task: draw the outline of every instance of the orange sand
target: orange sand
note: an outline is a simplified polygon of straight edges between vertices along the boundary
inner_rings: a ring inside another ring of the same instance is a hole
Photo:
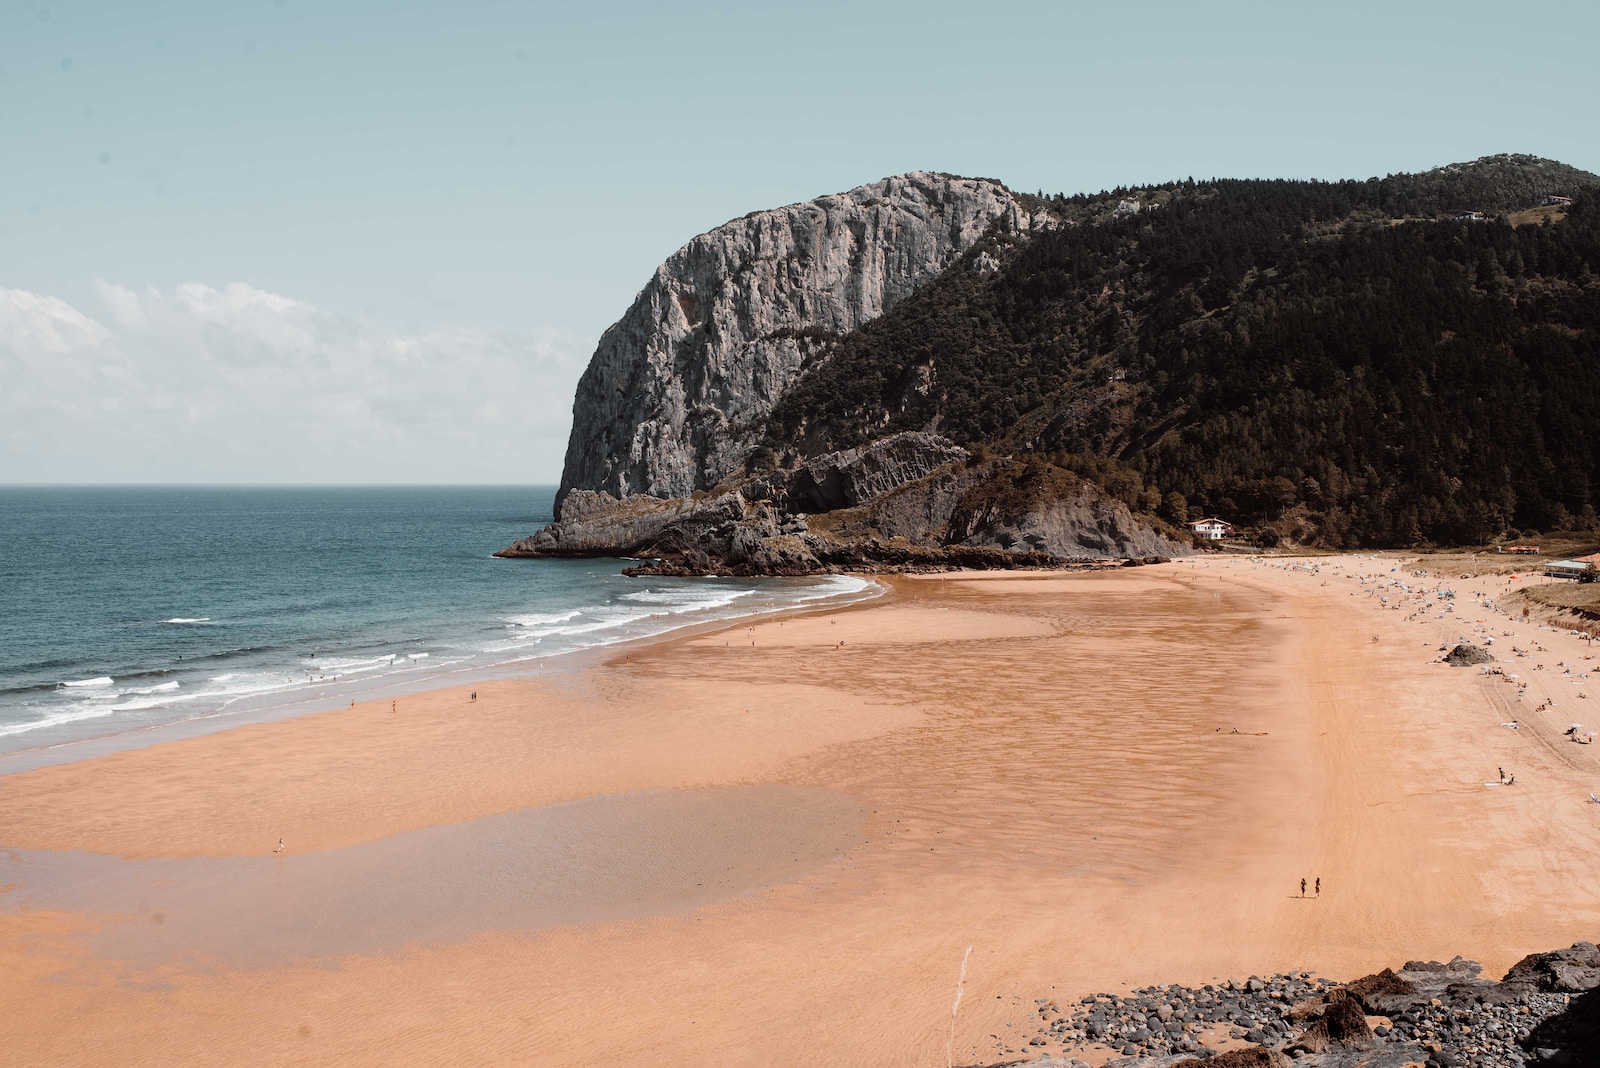
[[[943,1064],[957,969],[967,945],[974,947],[954,1039],[957,1063],[1000,1059],[1034,1034],[1033,998],[1303,967],[1346,978],[1412,957],[1476,956],[1496,972],[1524,953],[1594,937],[1600,904],[1599,749],[1562,740],[1588,684],[1554,672],[1592,652],[1572,638],[1499,619],[1497,654],[1537,638],[1551,662],[1519,705],[1508,680],[1435,664],[1438,642],[1491,613],[1471,605],[1465,580],[1450,618],[1385,607],[1349,574],[1358,569],[1393,582],[1396,560],[1323,560],[1318,574],[1216,558],[1098,575],[957,576],[899,581],[892,601],[654,645],[571,675],[480,685],[477,704],[451,690],[263,725],[0,778],[0,846],[154,858],[264,855],[284,836],[291,855],[383,841],[402,832],[562,801],[655,788],[774,783],[824,787],[859,800],[865,842],[742,896],[633,919],[507,931],[362,956],[266,966],[240,961],[130,963],[99,956],[94,928],[160,920],[16,905],[25,889],[0,889],[0,1013],[8,1022],[8,1064]],[[729,857],[758,857],[755,828],[726,836]],[[1324,879],[1321,899],[1299,898],[1300,877]],[[1518,785],[1486,788],[1503,765]]]

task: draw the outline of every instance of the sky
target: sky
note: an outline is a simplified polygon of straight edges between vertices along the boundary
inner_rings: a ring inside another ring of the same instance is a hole
[[[690,238],[729,219],[918,168],[997,178],[1018,190],[1074,193],[1189,176],[1366,178],[1515,150],[1600,172],[1593,43],[1600,34],[1600,5],[1557,0],[1537,5],[1423,2],[943,3],[542,2],[303,0],[0,0],[0,483],[245,482],[542,483],[560,476],[574,386],[601,332],[620,316],[659,263]]]

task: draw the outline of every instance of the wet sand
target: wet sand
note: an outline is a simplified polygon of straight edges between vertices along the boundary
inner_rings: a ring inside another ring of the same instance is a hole
[[[1594,748],[1563,743],[1564,718],[1524,711],[1519,732],[1498,727],[1519,704],[1502,678],[1433,664],[1439,640],[1465,616],[1465,589],[1450,619],[1406,619],[1349,575],[1365,568],[1373,588],[1397,561],[1323,560],[1317,573],[1214,559],[1094,575],[959,576],[897,581],[891,602],[664,642],[562,678],[488,683],[472,706],[455,690],[252,727],[0,778],[0,845],[25,851],[0,874],[0,1012],[23,1023],[11,1047],[23,1064],[177,1063],[942,1064],[961,954],[973,947],[955,1040],[957,1063],[999,1059],[1032,1036],[1033,998],[1302,967],[1345,977],[1409,958],[1469,954],[1500,970],[1524,953],[1591,937],[1600,914],[1600,825],[1585,795],[1600,784]],[[399,850],[407,873],[455,848],[483,864],[557,804],[620,795],[627,818],[668,829],[542,855],[546,874],[610,857],[595,890],[570,895],[617,911],[506,910],[499,888],[530,878],[520,868],[433,915],[417,903],[449,897],[442,874],[410,896],[368,858]],[[220,880],[222,902],[245,903],[280,834],[296,862],[324,856],[323,893],[355,886],[354,895],[291,899],[277,926],[333,924],[261,958],[270,930],[206,943],[228,913],[168,886],[163,935],[120,942],[152,916],[124,904],[148,865],[183,859]],[[9,874],[70,849],[102,854],[92,895]],[[660,892],[721,864],[739,875],[704,896]],[[788,812],[781,787],[829,800],[808,814]],[[674,884],[648,870],[660,852],[685,854]],[[1546,647],[1575,657],[1592,652],[1566,636],[1540,632]],[[682,812],[651,812],[651,799],[696,797]],[[1498,765],[1517,772],[1516,788],[1484,788]],[[1298,879],[1321,876],[1321,899],[1298,897]],[[761,807],[736,788],[780,787]],[[440,836],[407,853],[412,834]]]
[[[484,931],[517,931],[683,912],[794,878],[861,843],[862,810],[850,795],[818,788],[769,784],[627,794],[550,805],[401,833],[330,851],[253,857],[130,859],[91,853],[9,850],[0,855],[0,885],[14,885],[13,908],[44,907],[128,918],[105,927],[90,945],[102,958],[141,965],[252,966],[399,951],[411,945],[462,942]]]

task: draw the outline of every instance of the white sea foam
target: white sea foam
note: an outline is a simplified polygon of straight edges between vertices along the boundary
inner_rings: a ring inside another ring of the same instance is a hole
[[[277,691],[304,684],[298,676],[293,678],[274,673],[254,672],[240,672],[211,678],[211,682],[224,684],[219,686],[210,686],[187,696],[183,700],[225,698],[232,699]]]
[[[131,688],[124,692],[128,694],[141,695],[174,691],[180,688],[180,683],[176,681],[172,681],[144,688]]]
[[[327,673],[349,674],[362,673],[381,669],[392,665],[397,658],[397,654],[392,653],[362,658],[343,658],[321,659],[311,662],[303,662],[303,667],[314,667],[320,671]]]
[[[598,631],[611,629],[641,618],[640,613],[629,613],[613,615],[589,621],[551,628],[545,632],[543,636],[563,636],[592,633]]]
[[[90,679],[64,681],[59,685],[69,688],[110,686],[114,684],[114,679],[110,677],[98,677]]]
[[[534,627],[565,622],[573,619],[582,613],[581,608],[558,613],[536,613],[512,616],[507,619],[507,627]]]
[[[9,736],[87,719],[109,715],[116,711],[115,707],[102,705],[90,707],[81,707],[50,714],[38,720],[19,723],[0,725],[0,737]]]
[[[819,584],[816,592],[800,595],[798,599],[803,602],[808,602],[862,592],[874,586],[871,581],[855,576],[839,575],[828,577]]]
[[[111,706],[111,710],[116,712],[137,711],[189,702],[197,700],[206,695],[199,693],[174,696],[152,696],[140,697],[126,701],[121,701]]]
[[[543,622],[519,625],[514,636],[485,646],[483,651],[490,654],[507,652],[538,644],[547,638],[561,638],[611,629],[645,617],[642,611],[592,606],[579,610],[543,617]]]
[[[700,589],[679,587],[659,590],[646,590],[624,595],[622,599],[636,603],[660,606],[662,610],[674,613],[721,608],[733,604],[740,598],[753,595],[756,591],[721,588]]]
[[[211,622],[210,617],[175,617],[169,619],[158,621],[164,624],[194,624],[207,623]]]
[[[616,627],[641,617],[637,612],[602,615],[598,618],[587,618],[579,621],[522,628],[518,635],[505,641],[491,644],[485,651],[501,651],[515,649],[532,644],[537,644],[546,638],[584,634]],[[583,613],[573,613],[570,619],[575,619]],[[607,612],[602,609],[590,609],[595,612]]]
[[[664,623],[665,618],[699,613],[714,618],[762,591],[736,588],[721,584],[644,589],[621,595],[617,604],[605,607],[595,606],[556,615],[517,617],[529,622],[517,625],[517,637],[485,646],[481,652],[491,656],[525,650],[534,645],[546,644],[550,655],[572,648],[609,645],[643,636],[661,634],[682,625],[678,622]],[[744,610],[757,616],[804,604],[844,597],[874,588],[872,582],[853,576],[832,576],[802,590],[789,587],[768,603]],[[523,655],[516,662],[531,658]]]

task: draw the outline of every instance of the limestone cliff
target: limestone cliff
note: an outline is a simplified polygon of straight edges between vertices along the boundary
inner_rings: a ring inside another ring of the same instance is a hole
[[[604,334],[576,392],[573,425],[557,502],[574,489],[597,490],[621,499],[633,494],[678,498],[714,486],[742,466],[754,441],[753,426],[832,340],[870,321],[950,265],[994,224],[1026,231],[1035,221],[1007,189],[995,181],[913,172],[812,201],[755,213],[725,224],[689,242],[659,267],[624,316]]]

